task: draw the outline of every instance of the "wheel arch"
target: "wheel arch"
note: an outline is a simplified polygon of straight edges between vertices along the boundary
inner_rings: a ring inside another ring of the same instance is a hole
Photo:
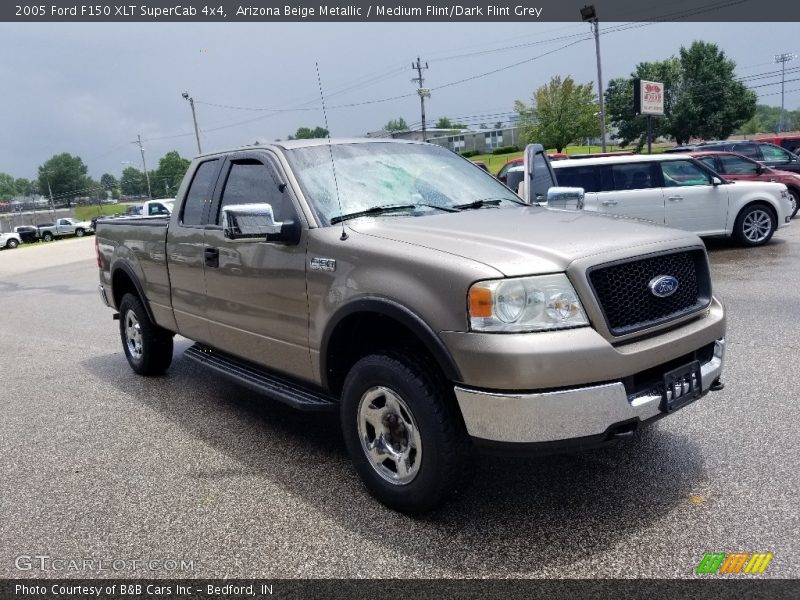
[[[123,296],[127,293],[133,293],[139,298],[143,305],[149,319],[154,323],[156,322],[150,306],[139,281],[132,269],[127,265],[122,263],[114,266],[111,275],[111,289],[114,306],[118,309]]]
[[[446,379],[458,382],[461,378],[460,371],[449,351],[432,328],[412,310],[393,300],[381,297],[368,297],[354,300],[339,309],[327,323],[320,345],[320,381],[325,388],[337,394],[341,391],[348,369],[371,350],[386,350],[405,345],[416,346],[429,355]],[[379,340],[376,334],[378,330],[386,333],[386,339]]]

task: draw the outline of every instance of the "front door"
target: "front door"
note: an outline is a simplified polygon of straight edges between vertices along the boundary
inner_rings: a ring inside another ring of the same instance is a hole
[[[308,335],[309,322],[306,283],[306,232],[304,227],[299,243],[291,245],[259,239],[227,239],[222,228],[222,208],[229,205],[267,203],[271,205],[276,222],[297,221],[300,217],[295,200],[276,160],[267,152],[241,152],[226,160],[205,233],[205,279],[207,311],[213,347],[300,378],[312,380]]]
[[[728,207],[728,192],[725,185],[713,185],[711,173],[692,160],[671,160],[660,162],[664,183],[664,194],[666,201],[666,225],[694,232],[701,235],[721,234],[725,232]]]

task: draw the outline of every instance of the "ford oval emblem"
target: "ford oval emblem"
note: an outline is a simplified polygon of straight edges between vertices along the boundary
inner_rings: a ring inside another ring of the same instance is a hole
[[[649,282],[648,287],[652,294],[661,298],[668,297],[677,291],[680,282],[674,277],[669,275],[663,275],[655,278]]]

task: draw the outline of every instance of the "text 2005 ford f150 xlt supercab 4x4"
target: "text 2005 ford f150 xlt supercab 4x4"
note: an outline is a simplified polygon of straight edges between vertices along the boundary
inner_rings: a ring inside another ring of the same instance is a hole
[[[163,373],[171,364],[175,332],[197,342],[186,356],[299,409],[340,411],[343,436],[356,469],[371,493],[389,506],[411,514],[433,509],[464,483],[477,446],[524,452],[591,446],[630,435],[641,423],[654,420],[698,398],[719,383],[724,355],[725,322],[722,305],[713,297],[704,244],[694,234],[619,218],[530,206],[480,168],[437,145],[387,140],[303,140],[203,155],[192,161],[170,218],[99,221],[97,240],[101,298],[118,312],[122,344],[131,368],[143,375]],[[529,159],[532,188],[550,169],[544,156]]]

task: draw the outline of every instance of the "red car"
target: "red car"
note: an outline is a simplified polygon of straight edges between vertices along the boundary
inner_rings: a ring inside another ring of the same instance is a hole
[[[510,168],[523,165],[523,157],[519,157],[507,161],[499,170],[496,175],[496,178],[503,183],[507,185],[507,175]],[[562,153],[553,153],[548,155],[548,159],[552,161],[570,159],[569,155]]]
[[[787,186],[792,202],[792,218],[797,214],[800,197],[800,175],[790,172],[773,169],[743,155],[731,152],[715,151],[697,151],[686,153],[695,158],[728,180],[734,181],[738,180],[767,181],[782,183]]]

